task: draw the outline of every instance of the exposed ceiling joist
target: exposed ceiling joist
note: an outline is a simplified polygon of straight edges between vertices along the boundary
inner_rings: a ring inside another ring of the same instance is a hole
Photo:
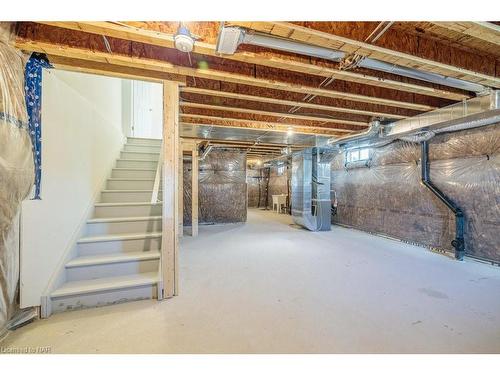
[[[333,77],[337,79],[396,90],[454,100],[461,100],[468,97],[462,94],[429,86],[399,81],[348,71],[340,70],[291,59],[287,59],[276,54],[272,55],[243,51],[230,55],[222,56],[227,59],[297,72],[325,77]],[[39,22],[47,25],[107,36],[170,48],[174,48],[174,35],[132,26],[125,23],[113,22]],[[210,56],[222,57],[216,51],[216,45],[197,41],[194,48],[193,52]]]
[[[347,100],[364,103],[376,104],[422,111],[427,111],[435,109],[435,107],[416,103],[374,97],[333,90],[324,89],[268,79],[256,78],[251,76],[208,69],[199,69],[175,65],[165,61],[133,57],[89,50],[35,41],[17,39],[16,47],[23,50],[43,53],[51,55],[87,61],[106,63],[114,65],[166,73],[177,75],[216,80],[240,84],[313,95]]]
[[[241,26],[261,32],[310,44],[338,50],[348,53],[356,54],[403,66],[419,69],[423,71],[436,73],[481,84],[490,87],[500,88],[500,78],[458,67],[381,47],[321,31],[301,26],[287,22],[230,22],[231,25]]]
[[[185,121],[182,123],[194,126],[199,125],[224,127],[229,128],[242,128],[260,130],[282,132],[288,132],[292,128],[294,133],[316,135],[335,136],[341,133],[350,133],[355,132],[352,130],[334,129],[323,127],[304,126],[290,125],[282,123],[249,120],[245,120],[236,118],[201,115],[181,114],[181,120],[191,119],[191,121]]]
[[[271,147],[278,148],[289,147],[293,149],[301,149],[307,146],[292,144],[288,144],[286,145],[278,143],[271,143],[254,141],[246,140],[235,140],[213,139],[208,140],[204,138],[189,137],[184,135],[183,134],[182,139],[187,139],[194,140],[198,142],[205,142],[221,144],[228,144],[239,145],[243,147]]]
[[[118,65],[112,65],[108,63],[77,59],[47,54],[50,62],[55,68],[65,70],[91,74],[102,75],[126,79],[138,79],[151,82],[160,83],[166,80],[179,81],[182,85],[186,85],[186,77],[184,76],[150,70]]]
[[[243,113],[264,115],[269,116],[289,118],[301,120],[321,122],[328,123],[333,123],[342,124],[365,127],[369,125],[366,122],[354,121],[340,119],[315,116],[302,115],[289,113],[273,112],[258,110],[236,107],[213,105],[182,101],[180,104],[183,107],[207,109],[222,111],[236,112]],[[364,128],[360,128],[361,131]]]
[[[459,22],[431,22],[434,24],[443,28],[464,34],[500,46],[500,26],[489,22],[471,22],[461,21]]]
[[[258,102],[285,105],[293,107],[300,107],[320,110],[327,111],[348,113],[369,116],[399,119],[406,118],[403,116],[381,112],[360,110],[343,107],[334,107],[306,102],[294,101],[265,97],[235,93],[224,91],[212,90],[193,87],[181,87],[181,92],[200,94],[208,96],[213,96]]]

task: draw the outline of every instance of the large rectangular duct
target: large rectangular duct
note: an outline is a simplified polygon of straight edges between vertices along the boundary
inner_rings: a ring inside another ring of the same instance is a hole
[[[488,94],[478,97],[470,99],[412,117],[397,121],[391,124],[384,126],[384,136],[389,137],[399,137],[421,131],[434,131],[439,132],[443,129],[451,128],[458,131],[458,126],[465,128],[479,126],[494,123],[500,121],[500,90],[491,90]]]
[[[292,215],[294,222],[312,231],[329,231],[331,228],[331,208],[330,185],[330,157],[325,156],[330,152],[318,147],[312,147],[292,154],[292,197],[291,201]]]

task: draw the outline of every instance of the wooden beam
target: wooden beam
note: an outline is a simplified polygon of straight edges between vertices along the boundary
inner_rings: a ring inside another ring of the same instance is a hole
[[[272,35],[283,37],[310,44],[343,51],[349,54],[356,54],[403,66],[409,67],[429,72],[436,73],[481,84],[490,87],[500,88],[500,78],[458,67],[400,52],[359,41],[321,31],[287,22],[230,22],[230,24],[244,27]]]
[[[198,161],[198,148],[192,150],[192,193],[191,195],[192,199],[191,206],[192,210],[191,214],[192,224],[192,236],[195,237],[198,235],[198,172],[199,168]]]
[[[178,201],[177,197],[179,185],[178,176],[179,161],[178,157],[179,133],[178,119],[179,97],[179,92],[178,83],[167,81],[163,83],[163,144],[162,148],[163,158],[163,174],[162,225],[161,266],[161,279],[162,288],[158,292],[160,298],[169,298],[177,295],[178,289],[178,235],[179,229],[177,220],[178,206]]]
[[[253,114],[269,116],[289,118],[301,120],[321,122],[328,123],[333,123],[351,125],[356,126],[367,127],[369,123],[365,122],[346,120],[341,119],[324,117],[304,115],[298,114],[289,113],[273,112],[243,108],[239,107],[223,106],[204,104],[200,103],[188,102],[183,101],[181,104],[182,107],[195,108],[207,109],[223,111],[235,112]]]
[[[305,102],[285,100],[273,98],[250,95],[214,90],[191,87],[181,87],[181,92],[197,94],[243,100],[283,105],[294,107],[301,107],[326,111],[346,113],[385,118],[396,119],[402,119],[407,117],[389,113],[360,110],[343,107],[336,107]]]
[[[291,144],[271,143],[259,142],[255,141],[235,140],[225,140],[217,139],[209,140],[202,138],[195,138],[183,137],[183,139],[190,139],[194,140],[198,142],[210,142],[210,144],[231,144],[244,146],[249,147],[247,146],[260,147],[274,147],[281,148],[285,147],[298,148],[302,148],[306,147],[302,145]]]
[[[198,125],[215,126],[233,128],[244,128],[265,131],[288,132],[291,128],[295,133],[304,134],[321,135],[332,136],[341,133],[351,133],[355,130],[337,129],[322,127],[291,125],[283,123],[248,120],[240,119],[236,118],[188,114],[182,114],[180,119],[194,119],[195,123],[185,122],[181,124],[188,124],[194,126]]]
[[[99,75],[108,76],[117,78],[141,80],[157,83],[163,83],[164,80],[177,81],[183,85],[186,85],[186,77],[178,75],[172,74],[149,70],[113,65],[106,63],[96,62],[57,56],[53,55],[46,55],[54,68],[64,70]]]
[[[177,198],[178,202],[178,211],[177,216],[178,214],[179,237],[183,237],[184,231],[183,215],[184,207],[184,203],[183,184],[184,180],[183,155],[183,150],[180,137],[178,139],[178,146],[179,150],[178,155],[178,189],[177,194],[178,194]]]
[[[497,25],[490,22],[473,22],[461,21],[459,22],[431,22],[434,24],[443,28],[457,32],[494,44],[500,47],[500,26]]]
[[[258,78],[247,75],[230,73],[217,70],[193,68],[175,65],[170,62],[150,59],[140,58],[94,51],[42,42],[17,39],[15,44],[17,48],[27,51],[40,52],[45,54],[103,63],[107,63],[113,65],[130,67],[179,75],[234,83],[280,90],[347,100],[358,102],[385,105],[400,108],[406,108],[421,111],[427,111],[435,109],[435,107],[411,102],[406,102],[362,95],[339,91],[324,89],[268,79]]]
[[[352,82],[419,94],[454,100],[460,100],[469,97],[463,94],[428,86],[392,80],[370,75],[336,69],[287,58],[272,51],[264,53],[257,53],[245,51],[241,51],[231,55],[224,55],[223,58],[231,60],[254,64],[324,77],[333,77],[337,79]],[[111,22],[38,22],[47,25],[75,30],[127,40],[170,48],[174,48],[174,35],[132,26],[125,23]],[[198,41],[195,44],[193,52],[210,56],[222,57],[216,51],[216,45]]]

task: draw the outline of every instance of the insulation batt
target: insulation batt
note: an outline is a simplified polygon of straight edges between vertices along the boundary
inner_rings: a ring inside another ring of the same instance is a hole
[[[382,234],[446,251],[454,251],[450,242],[454,239],[455,219],[450,210],[421,183],[420,145],[397,141],[387,146],[374,149],[372,159],[367,166],[352,168],[345,164],[345,153],[337,154],[331,165],[332,178],[331,187],[336,193],[338,201],[338,212],[332,222],[357,228],[365,231]],[[438,135],[429,141],[430,174],[432,182],[455,202],[465,212],[465,242],[466,254],[500,262],[500,141],[500,127],[498,123],[490,126]]]
[[[19,213],[21,201],[28,196],[34,181],[34,167],[31,141],[27,129],[27,116],[24,98],[24,70],[26,57],[13,48],[10,42],[10,26],[0,22],[0,337],[8,322],[18,310],[19,276]]]
[[[246,172],[246,153],[215,148],[206,156],[205,160],[199,162],[199,223],[204,224],[229,223],[245,222],[247,217],[247,195]],[[183,165],[184,169],[183,177],[184,189],[184,223],[188,225],[191,223],[191,162],[186,160]]]

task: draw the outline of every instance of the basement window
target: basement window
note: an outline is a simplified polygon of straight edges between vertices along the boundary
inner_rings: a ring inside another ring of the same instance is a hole
[[[355,149],[347,151],[346,156],[346,161],[349,162],[367,161],[370,157],[370,152],[369,148],[364,148],[360,149]]]

